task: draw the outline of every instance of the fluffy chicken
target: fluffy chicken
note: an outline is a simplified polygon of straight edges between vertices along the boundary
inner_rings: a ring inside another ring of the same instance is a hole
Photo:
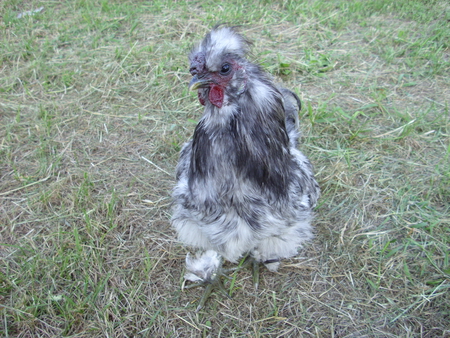
[[[312,237],[311,219],[319,194],[319,187],[315,179],[311,163],[297,148],[299,136],[298,112],[300,108],[300,99],[288,89],[278,87],[267,73],[246,58],[250,43],[233,27],[217,26],[190,53],[190,72],[193,77],[189,85],[191,90],[197,90],[200,103],[205,106],[204,113],[195,129],[192,139],[183,145],[176,171],[177,182],[173,192],[173,210],[172,223],[181,241],[197,250],[195,258],[187,254],[185,279],[207,285],[207,295],[200,301],[200,309],[211,291],[211,285],[220,284],[223,259],[236,263],[245,255],[253,264],[256,287],[259,263],[262,263],[271,271],[277,271],[281,259],[295,256],[304,242]]]

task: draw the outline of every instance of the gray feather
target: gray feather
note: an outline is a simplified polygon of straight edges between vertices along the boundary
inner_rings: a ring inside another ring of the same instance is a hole
[[[194,132],[193,138],[183,146],[177,168],[177,183],[173,192],[173,209],[172,224],[178,233],[180,240],[188,245],[201,250],[213,250],[234,263],[247,252],[260,262],[270,261],[269,267],[275,271],[277,267],[276,260],[294,256],[302,243],[312,237],[312,225],[313,210],[319,196],[319,190],[310,161],[297,149],[299,130],[298,112],[301,106],[299,98],[290,90],[277,87],[270,76],[259,67],[245,59],[249,44],[235,29],[228,27],[217,27],[211,31],[199,45],[190,53],[191,71],[197,84],[200,102],[205,105],[205,110]]]

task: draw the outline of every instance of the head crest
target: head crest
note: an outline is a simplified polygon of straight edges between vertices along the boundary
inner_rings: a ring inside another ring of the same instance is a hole
[[[229,54],[238,56],[244,58],[248,51],[251,44],[249,41],[238,32],[237,27],[224,26],[218,25],[213,28],[205,37],[198,46],[193,49],[191,53],[191,60],[199,53],[203,53],[206,57],[206,59],[215,59],[222,55]]]

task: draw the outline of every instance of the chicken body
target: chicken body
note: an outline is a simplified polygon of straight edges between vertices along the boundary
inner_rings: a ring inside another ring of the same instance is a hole
[[[183,146],[176,172],[177,182],[173,192],[173,209],[172,224],[183,243],[213,256],[218,255],[234,263],[247,254],[273,271],[277,269],[281,259],[295,256],[302,243],[312,237],[312,210],[319,196],[319,188],[314,176],[311,163],[297,148],[299,135],[298,122],[299,99],[293,92],[276,86],[269,75],[262,71],[260,67],[245,58],[249,44],[233,27],[215,27],[192,51],[190,57],[192,80],[190,84],[191,89],[197,90],[200,103],[205,106],[204,113],[195,129],[193,138]],[[207,281],[209,271],[215,271],[209,264],[210,258],[192,268],[192,258],[187,257],[188,275]]]

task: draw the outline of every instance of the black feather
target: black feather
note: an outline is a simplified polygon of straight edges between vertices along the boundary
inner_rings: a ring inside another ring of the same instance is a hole
[[[212,30],[190,54],[191,68],[203,83],[199,90],[206,109],[194,132],[193,139],[184,145],[177,168],[177,184],[173,192],[174,206],[172,222],[182,241],[197,248],[216,251],[233,262],[249,251],[257,260],[271,264],[282,258],[293,256],[304,241],[312,237],[311,226],[312,210],[319,195],[319,189],[309,160],[296,148],[299,136],[298,112],[301,106],[298,96],[291,91],[276,86],[270,76],[259,67],[247,61],[245,57],[249,43],[234,28],[219,27]],[[214,88],[214,104],[210,102],[210,88]],[[221,72],[225,60],[231,68]]]

